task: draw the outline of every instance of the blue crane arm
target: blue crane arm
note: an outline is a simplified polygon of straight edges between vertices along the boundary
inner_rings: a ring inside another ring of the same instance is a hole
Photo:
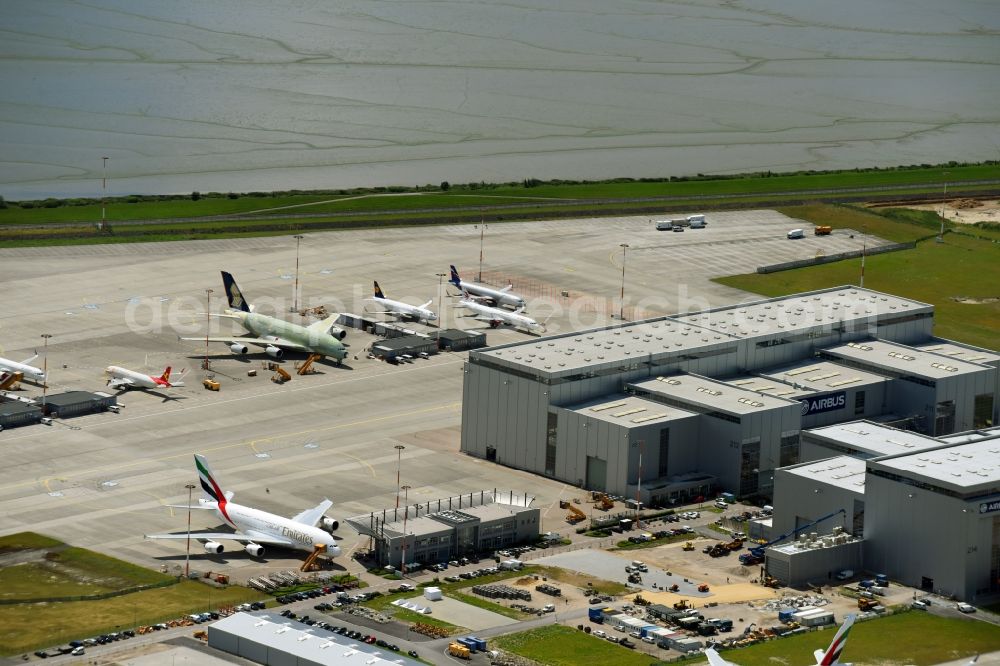
[[[822,522],[839,514],[846,514],[846,510],[842,508],[835,511],[805,525],[799,527],[790,532],[781,535],[762,545],[752,546],[747,548],[754,557],[762,558],[766,548],[782,541],[814,526]]]

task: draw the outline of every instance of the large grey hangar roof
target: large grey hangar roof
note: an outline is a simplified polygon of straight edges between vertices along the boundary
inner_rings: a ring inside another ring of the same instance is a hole
[[[868,460],[869,469],[878,469],[963,493],[982,490],[987,491],[994,489],[1000,480],[1000,442],[992,439],[978,442],[948,446],[944,445],[937,449],[897,456]]]
[[[574,375],[585,369],[593,370],[605,366],[623,366],[697,350],[706,352],[735,351],[737,341],[750,336],[809,331],[821,327],[826,329],[850,321],[858,325],[875,323],[904,312],[933,314],[933,306],[888,294],[850,287],[829,289],[711,309],[696,314],[674,315],[508,344],[471,352],[470,359],[527,371],[543,376]]]
[[[782,468],[781,471],[821,483],[834,486],[864,495],[866,467],[866,461],[852,456],[843,455],[821,460],[804,463]]]
[[[692,417],[697,417],[696,413],[626,394],[621,394],[616,396],[590,401],[567,408],[579,414],[625,427],[632,428],[664,423],[668,421]]]
[[[953,358],[945,358],[939,354],[896,343],[880,340],[871,340],[862,342],[852,342],[824,350],[826,354],[845,359],[855,360],[870,366],[894,372],[899,372],[931,379],[942,379],[958,375],[993,370],[987,366]]]
[[[837,424],[804,430],[803,434],[834,442],[858,451],[867,453],[874,457],[911,453],[936,448],[943,444],[940,440],[914,432],[901,430],[869,421],[864,420]]]
[[[672,398],[684,404],[699,405],[711,410],[716,410],[738,415],[742,415],[800,404],[797,402],[748,390],[699,375],[683,373],[664,377],[659,377],[629,384],[637,390]]]

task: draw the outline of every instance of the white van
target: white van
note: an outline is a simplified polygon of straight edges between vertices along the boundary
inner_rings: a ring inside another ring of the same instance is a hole
[[[804,238],[804,229],[792,229],[787,234],[787,239],[800,239]]]
[[[691,229],[703,228],[706,226],[705,215],[692,215],[687,217],[687,221]]]
[[[660,220],[662,221],[657,221],[656,226],[656,230],[663,231],[667,231],[671,230],[673,226],[672,221],[668,220]]]

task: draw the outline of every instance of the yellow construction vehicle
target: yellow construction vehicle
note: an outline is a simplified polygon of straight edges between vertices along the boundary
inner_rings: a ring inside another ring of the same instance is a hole
[[[220,383],[216,380],[209,378],[205,378],[202,383],[204,388],[208,390],[215,391],[220,391]]]
[[[307,572],[319,569],[318,560],[321,554],[325,553],[327,549],[326,545],[317,543],[318,544],[314,544],[314,550],[310,553],[301,566],[300,571]]]
[[[297,364],[297,374],[301,376],[317,372],[311,367],[315,362],[324,357],[320,354],[311,353],[305,361],[300,364]]]
[[[586,519],[586,515],[579,509],[569,502],[566,507],[568,510],[566,521],[572,524],[577,523]]]
[[[448,647],[448,654],[463,659],[470,659],[470,649],[456,642],[451,642]]]
[[[0,379],[0,390],[4,390],[15,386],[23,380],[23,373],[19,372],[14,372]]]
[[[272,368],[276,374],[271,377],[271,380],[276,383],[281,384],[291,380],[291,375],[279,365],[273,364],[274,367]]]
[[[690,609],[693,607],[687,599],[683,599],[673,604],[673,608],[676,610],[685,610]]]
[[[614,507],[614,502],[604,493],[596,492],[593,496],[595,502],[601,510],[607,511]]]
[[[693,542],[687,541],[682,548],[685,551],[693,551],[695,548]]]

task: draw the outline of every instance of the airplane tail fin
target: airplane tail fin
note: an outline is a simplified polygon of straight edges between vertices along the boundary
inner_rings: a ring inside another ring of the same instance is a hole
[[[230,308],[246,312],[251,312],[251,309],[246,302],[232,275],[228,272],[222,271],[221,273],[225,290]]]
[[[195,461],[200,480],[200,484],[207,498],[221,505],[223,505],[232,498],[233,492],[224,492],[214,476],[210,468],[206,459],[201,454],[195,454]]]
[[[451,276],[449,281],[456,286],[460,286],[461,280],[458,273],[456,268],[454,265],[450,265],[450,270]]]
[[[165,382],[169,385],[169,380],[172,369],[171,366],[167,366],[164,371],[160,378],[161,380]]]
[[[384,294],[379,285],[377,281],[374,281],[374,297],[383,299],[385,298]]]
[[[849,631],[857,617],[854,613],[846,617],[844,622],[840,627],[826,651],[817,650],[814,654],[817,660],[817,666],[832,666],[840,663],[839,659],[845,647]]]

